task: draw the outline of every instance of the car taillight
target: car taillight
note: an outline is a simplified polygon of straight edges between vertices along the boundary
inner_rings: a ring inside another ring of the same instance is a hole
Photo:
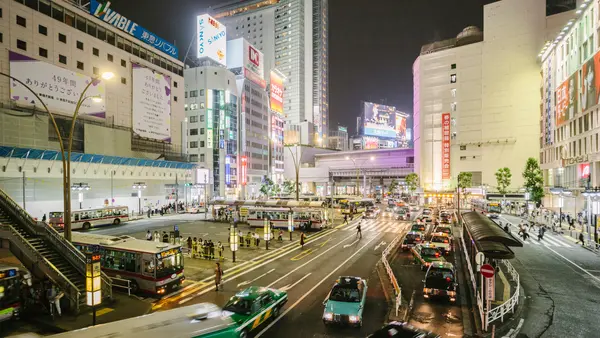
[[[444,243],[448,243],[448,240],[444,240]]]
[[[446,282],[450,283],[451,282],[451,278],[447,277],[446,280]]]
[[[439,257],[440,256],[439,253],[435,253],[435,257]]]
[[[420,240],[420,238],[416,238],[415,241],[419,242]]]

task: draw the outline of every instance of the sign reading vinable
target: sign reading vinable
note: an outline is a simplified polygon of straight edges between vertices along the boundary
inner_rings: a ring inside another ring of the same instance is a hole
[[[451,122],[450,113],[443,113],[442,116],[442,179],[446,180],[450,179],[451,175],[450,168],[450,139]]]

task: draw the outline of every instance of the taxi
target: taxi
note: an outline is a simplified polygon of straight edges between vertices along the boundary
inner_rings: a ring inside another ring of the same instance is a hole
[[[433,297],[439,297],[446,298],[452,302],[456,302],[457,289],[458,285],[456,282],[456,273],[453,264],[443,261],[445,262],[437,262],[431,265],[428,269],[425,276],[424,282],[423,295],[425,299],[429,299]]]
[[[236,331],[240,332],[240,337],[246,337],[249,333],[257,328],[268,320],[278,317],[283,306],[288,301],[288,296],[286,292],[271,288],[252,286],[235,294],[225,305],[223,309],[238,325]]]
[[[418,231],[409,231],[406,235],[401,245],[402,250],[408,250],[418,244],[422,242],[422,239],[424,235],[420,232]]]
[[[434,232],[431,236],[430,242],[433,244],[445,254],[447,255],[448,254],[452,251],[452,247],[451,238],[447,233],[443,232]]]
[[[411,248],[411,253],[415,262],[421,266],[421,270],[425,270],[432,264],[446,261],[439,249],[433,244],[429,243],[424,243],[422,244],[418,244]]]
[[[422,223],[413,223],[411,227],[410,232],[417,232],[421,233],[423,237],[425,236],[426,232],[426,225]]]
[[[365,306],[367,290],[367,281],[359,277],[343,276],[338,278],[323,303],[324,307],[323,317],[322,318],[325,325],[335,324],[362,327],[363,311]]]
[[[451,241],[453,238],[453,234],[452,227],[446,224],[441,224],[437,226],[433,232],[436,233],[443,233],[447,234]]]

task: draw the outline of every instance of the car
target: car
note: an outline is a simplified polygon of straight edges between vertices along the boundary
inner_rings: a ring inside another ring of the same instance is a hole
[[[434,244],[428,243],[423,243],[416,245],[410,249],[415,263],[420,264],[421,270],[425,270],[432,264],[446,261],[441,252]]]
[[[426,233],[426,225],[422,223],[413,223],[411,227],[410,232],[419,232],[424,237]]]
[[[366,300],[367,288],[367,281],[360,277],[346,276],[341,276],[336,281],[328,295],[323,303],[324,307],[323,317],[322,318],[325,325],[337,324],[340,325],[346,325],[358,327],[362,326],[363,312]]]
[[[453,234],[452,227],[448,226],[444,224],[440,224],[442,225],[439,225],[435,228],[434,233],[444,233],[448,235],[451,240],[453,239]]]
[[[365,212],[365,217],[368,218],[377,218],[380,214],[380,209],[377,207],[368,207],[366,211]]]
[[[456,301],[457,290],[456,275],[454,267],[451,263],[444,261],[442,262],[438,262],[431,264],[427,270],[424,281],[423,293],[424,299],[429,299],[433,297],[440,297],[447,298],[451,303]]]
[[[488,213],[485,215],[491,219],[499,219],[500,215],[499,213]]]
[[[441,336],[432,332],[420,329],[408,324],[407,322],[392,321],[382,328],[369,335],[368,338],[390,338],[388,337],[397,338],[440,338]]]
[[[436,245],[436,247],[440,249],[443,253],[447,255],[448,254],[452,251],[452,246],[451,239],[449,235],[443,232],[434,232],[436,233],[432,233],[430,241],[431,243]]]
[[[397,210],[396,208],[395,217],[398,220],[409,220],[410,218],[410,214],[407,209],[403,207],[399,207]]]
[[[408,250],[418,244],[422,242],[423,235],[421,232],[415,231],[409,231],[404,238],[403,243],[402,241],[401,248],[404,250]]]
[[[432,210],[429,208],[424,208],[422,212],[424,216],[425,215],[430,215],[432,214]]]
[[[409,208],[411,212],[417,212],[419,211],[419,207],[416,205],[411,205],[410,208]]]
[[[240,337],[246,337],[248,333],[254,330],[269,319],[273,319],[278,317],[284,304],[288,301],[288,296],[286,292],[277,289],[255,286],[251,286],[237,293],[229,299],[222,310],[230,314],[232,319],[239,325]]]

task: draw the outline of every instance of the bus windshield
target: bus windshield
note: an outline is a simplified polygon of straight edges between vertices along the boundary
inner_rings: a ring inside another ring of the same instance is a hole
[[[182,253],[178,252],[174,254],[167,255],[166,256],[164,252],[157,254],[157,260],[156,277],[160,278],[169,276],[183,269],[183,262]]]

